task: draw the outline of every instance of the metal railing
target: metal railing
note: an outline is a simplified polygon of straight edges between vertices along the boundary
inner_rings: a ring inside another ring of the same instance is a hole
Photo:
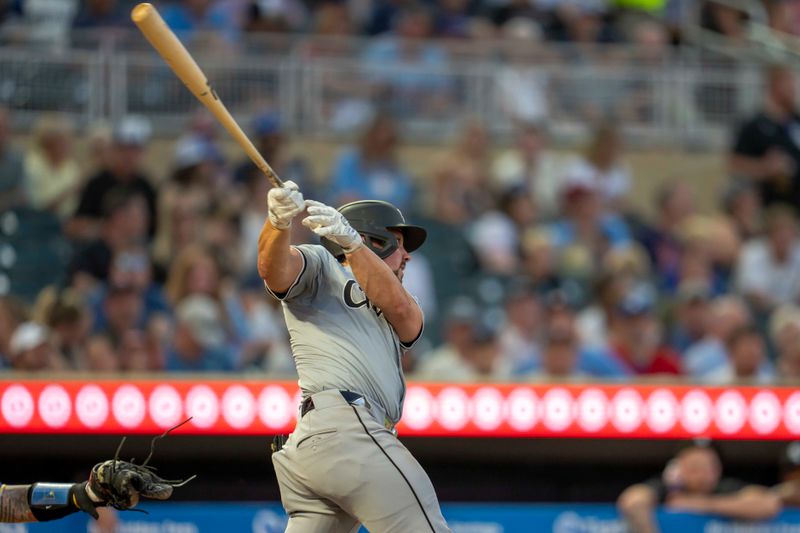
[[[482,119],[499,139],[512,132],[516,122],[534,120],[547,124],[557,143],[583,139],[589,124],[602,119],[615,120],[638,145],[682,145],[718,147],[727,139],[732,125],[760,104],[761,82],[757,66],[686,49],[649,55],[628,47],[513,47],[507,40],[482,47],[479,56],[473,46],[415,42],[409,49],[423,58],[419,61],[384,58],[375,50],[385,41],[289,39],[265,52],[256,48],[236,51],[195,51],[195,57],[229,109],[247,126],[249,117],[266,108],[279,110],[288,133],[333,137],[354,133],[376,110],[393,114],[411,139],[429,142],[448,138],[467,117]],[[200,107],[157,54],[142,46],[127,48],[119,41],[99,41],[97,46],[78,46],[68,51],[15,46],[0,47],[0,103],[12,108],[21,127],[29,126],[40,113],[50,111],[69,113],[82,127],[100,119],[114,120],[129,113],[149,116],[158,134],[172,135],[185,126],[187,113]],[[435,50],[436,61],[425,61],[427,50]]]

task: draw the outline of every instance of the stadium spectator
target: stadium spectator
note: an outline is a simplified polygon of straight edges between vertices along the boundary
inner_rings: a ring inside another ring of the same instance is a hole
[[[362,134],[358,146],[345,149],[338,157],[332,171],[330,195],[335,206],[352,201],[369,198],[388,201],[404,211],[409,207],[412,195],[412,184],[409,176],[400,161],[397,152],[398,144],[396,126],[393,120],[386,115],[378,115]]]
[[[557,287],[560,282],[557,270],[555,251],[546,232],[536,228],[530,228],[522,234],[520,246],[522,272],[539,292],[544,293]]]
[[[577,278],[588,278],[594,274],[604,254],[611,248],[627,246],[630,242],[630,232],[626,223],[618,216],[603,212],[602,201],[599,193],[592,185],[583,183],[574,183],[565,188],[562,194],[563,218],[557,219],[548,226],[551,242],[560,255],[561,272],[565,275]]]
[[[616,311],[623,297],[627,292],[630,286],[634,281],[619,273],[601,272],[597,277],[591,288],[589,303],[580,313],[577,317],[577,327],[581,341],[587,346],[605,348],[609,346],[609,334],[616,316]]]
[[[88,176],[93,176],[110,165],[113,139],[113,132],[111,127],[104,121],[98,121],[89,125],[87,129],[86,136],[85,152],[79,157],[82,169],[83,175]]]
[[[503,358],[498,342],[497,333],[488,323],[475,302],[469,299],[461,298],[453,302],[444,321],[444,344],[422,358],[416,372],[417,378],[429,380],[460,381],[471,381],[493,379],[498,380],[510,378],[511,372],[510,362]]]
[[[722,203],[722,209],[734,226],[740,239],[746,241],[760,236],[763,230],[763,210],[758,190],[753,182],[741,179],[732,181],[723,194]]]
[[[654,515],[655,507],[661,503],[673,511],[711,514],[739,520],[766,520],[778,514],[782,507],[780,497],[765,487],[746,484],[740,480],[722,477],[723,468],[718,454],[710,447],[695,444],[687,447],[678,453],[667,465],[662,475],[627,488],[618,498],[617,505],[632,533],[656,533],[660,531]]]
[[[70,120],[64,115],[42,115],[34,126],[33,139],[25,157],[25,175],[29,201],[33,208],[52,212],[64,220],[73,213],[77,204],[77,196],[82,185],[79,166],[73,153],[74,128]]]
[[[695,379],[704,380],[728,367],[730,358],[727,343],[734,331],[739,330],[751,324],[751,318],[747,307],[742,299],[735,295],[727,295],[716,298],[712,301],[706,318],[705,335],[701,338],[686,348],[683,358],[683,367],[687,375]]]
[[[308,9],[304,3],[298,0],[251,0],[246,10],[245,20],[243,26],[244,31],[250,34],[262,32],[269,33],[278,33],[292,31],[302,31],[306,29],[309,19]],[[321,5],[318,9],[322,9]]]
[[[435,165],[433,170],[435,195],[439,197],[446,197],[453,205],[453,210],[461,212],[464,221],[471,221],[493,205],[491,196],[485,185],[489,176],[489,140],[484,124],[475,120],[467,120],[459,129],[459,134],[455,143]]]
[[[770,341],[775,348],[777,354],[776,361],[776,374],[779,379],[786,381],[795,381],[800,380],[800,308],[793,304],[780,306],[770,317],[769,326]]]
[[[503,153],[494,162],[491,170],[493,187],[497,190],[505,190],[512,186],[524,186],[529,191],[536,206],[545,215],[554,214],[558,208],[560,180],[563,174],[562,164],[558,158],[544,150],[548,147],[547,133],[544,125],[536,123],[526,123],[519,126],[516,133],[514,149]]]
[[[621,362],[616,358],[607,345],[589,345],[583,342],[579,335],[577,316],[578,308],[577,295],[568,288],[558,288],[547,293],[544,298],[543,331],[545,336],[549,335],[564,339],[574,339],[577,355],[575,371],[583,375],[614,379],[630,375],[631,371]]]
[[[597,191],[603,203],[603,209],[612,212],[621,212],[625,207],[625,203],[631,187],[631,178],[629,169],[622,163],[622,140],[621,135],[615,127],[609,124],[604,124],[595,129],[585,155],[569,164],[563,171],[563,190],[580,185]]]
[[[539,340],[542,311],[538,296],[533,285],[521,279],[511,283],[506,291],[507,295],[504,302],[505,310],[505,318],[499,333],[500,348],[504,358],[511,363],[511,373],[516,376],[528,373],[539,367],[541,362],[541,348]]]
[[[737,268],[736,287],[746,298],[755,311],[760,314],[766,314],[772,311],[777,305],[800,301],[800,242],[798,236],[797,220],[793,210],[784,206],[774,206],[767,211],[765,222],[765,237],[747,242],[741,252]]]
[[[774,376],[772,368],[767,359],[767,351],[763,335],[759,329],[751,325],[747,325],[733,331],[727,339],[726,346],[728,357],[727,364],[708,375],[707,380],[712,383],[719,384],[734,384],[738,383],[767,385],[773,382]]]
[[[637,238],[645,248],[649,255],[656,275],[660,277],[669,276],[676,276],[680,268],[680,264],[683,248],[680,231],[687,219],[695,213],[694,189],[681,180],[670,180],[664,185],[659,188],[654,200],[656,210],[655,221],[652,226],[642,228]]]
[[[663,374],[673,374],[678,375],[682,373],[679,355],[661,341],[662,332],[659,323],[654,315],[655,307],[655,291],[649,285],[637,284],[628,290],[617,308],[611,335],[611,349],[616,358],[633,373],[640,375]]]
[[[800,117],[797,112],[794,75],[790,68],[782,66],[772,66],[765,71],[767,90],[762,110],[742,125],[737,132],[729,161],[730,173],[737,177],[748,178],[758,185],[762,202],[767,207],[777,203],[784,203],[796,207],[800,201],[800,144],[795,139],[795,131],[800,125]]]
[[[52,333],[52,341],[57,351],[65,357],[72,368],[85,368],[86,359],[85,351],[92,325],[91,313],[81,295],[69,289],[60,290],[51,286],[41,291],[37,299],[33,312],[34,320],[48,328]]]
[[[177,2],[164,6],[162,10],[162,17],[170,29],[184,42],[191,42],[201,36],[207,44],[210,40],[213,44],[234,43],[239,39],[240,29],[236,26],[237,21],[225,3],[219,3],[208,0],[179,0]],[[224,41],[214,39],[215,35],[222,37]]]
[[[467,230],[467,235],[473,247],[479,255],[483,269],[490,273],[501,275],[512,275],[520,269],[520,239],[525,230],[533,225],[536,220],[536,210],[531,201],[529,193],[522,187],[514,187],[501,194],[498,203],[498,208],[484,212]]]
[[[608,6],[606,0],[539,0],[537,3],[538,7],[553,17],[553,24],[550,33],[554,41],[568,41],[580,43],[610,42],[614,40],[613,28],[607,22]]]
[[[586,378],[578,369],[579,355],[579,347],[573,330],[566,329],[551,329],[544,332],[542,341],[541,358],[541,367],[532,376],[533,380],[556,381],[560,382]]]
[[[111,340],[105,335],[93,335],[88,339],[86,344],[84,361],[80,369],[93,372],[98,372],[102,373],[109,372],[118,372],[121,368],[120,362],[115,351]]]
[[[708,284],[702,282],[688,281],[679,286],[675,299],[674,318],[668,337],[668,343],[675,351],[682,354],[692,346],[705,339],[710,325],[708,316],[710,312],[711,290]]]
[[[63,0],[55,2],[28,0],[26,1],[11,2],[16,8],[11,10],[15,16],[6,21],[7,38],[12,41],[49,46],[55,49],[66,46],[69,40],[71,25],[79,6],[79,0]]]
[[[451,82],[447,75],[449,60],[446,50],[434,41],[429,40],[433,27],[432,13],[425,4],[404,5],[393,20],[392,32],[367,45],[361,59],[361,64],[378,98],[395,116],[418,115],[428,119],[445,116],[450,106]]]
[[[67,227],[68,235],[76,239],[87,240],[98,237],[101,232],[101,221],[106,198],[113,190],[123,187],[131,193],[141,194],[146,202],[149,214],[148,236],[154,235],[156,223],[157,194],[149,180],[141,171],[141,163],[145,148],[150,136],[150,124],[140,117],[126,117],[115,128],[111,153],[108,166],[89,180],[83,188],[75,215]]]
[[[207,296],[196,294],[185,298],[176,308],[176,326],[172,344],[166,352],[166,371],[229,371],[235,368],[233,355],[227,347],[226,332],[223,323],[224,319],[216,301]]]
[[[130,20],[117,0],[86,0],[82,5],[80,10],[73,21],[73,28],[78,29],[98,29],[130,27]]]
[[[8,354],[10,366],[13,370],[31,372],[47,370],[64,370],[68,367],[61,354],[57,352],[53,343],[51,333],[46,327],[34,322],[24,322],[15,329],[9,343],[9,350]]]
[[[142,320],[144,313],[144,298],[142,292],[132,285],[109,285],[103,293],[103,297],[100,304],[102,307],[101,322],[96,322],[93,326],[93,333],[105,335],[110,339],[114,347],[118,349],[124,335],[129,331],[143,327]]]
[[[468,0],[444,0],[438,3],[434,18],[434,35],[438,38],[454,38],[461,39],[469,37],[472,19],[470,12],[470,7],[475,5]]]
[[[176,311],[183,301],[192,296],[205,296],[210,298],[218,307],[221,318],[220,326],[225,334],[226,349],[232,352],[232,357],[238,357],[245,345],[251,338],[246,317],[240,296],[233,285],[225,278],[217,257],[208,249],[201,245],[192,245],[183,250],[173,263],[169,273],[165,289],[168,300]]]
[[[0,213],[15,207],[27,204],[26,179],[24,165],[24,159],[21,153],[14,149],[11,144],[11,113],[6,107],[0,107]]]
[[[143,196],[123,187],[110,190],[103,197],[102,215],[104,220],[101,225],[99,238],[85,243],[77,249],[68,268],[72,286],[82,291],[87,290],[97,282],[106,282],[114,254],[136,247],[142,246],[146,240],[149,221],[146,201]]]
[[[6,362],[10,360],[10,342],[13,335],[18,326],[27,320],[28,314],[24,305],[18,300],[9,296],[0,296],[0,370],[4,367]]]

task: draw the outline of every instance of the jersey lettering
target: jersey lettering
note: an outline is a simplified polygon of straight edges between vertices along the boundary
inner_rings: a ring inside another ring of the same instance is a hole
[[[374,312],[379,318],[382,314],[382,311],[377,307],[371,303],[364,293],[363,289],[358,285],[356,281],[351,279],[346,281],[343,290],[343,296],[345,304],[350,308],[357,309],[366,306]]]

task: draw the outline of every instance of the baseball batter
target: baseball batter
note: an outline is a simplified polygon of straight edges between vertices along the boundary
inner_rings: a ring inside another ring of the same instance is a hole
[[[259,237],[258,268],[268,290],[282,302],[303,397],[298,425],[283,447],[272,456],[283,504],[289,518],[287,533],[356,532],[361,524],[374,533],[450,532],[443,518],[433,486],[423,469],[397,438],[393,427],[400,419],[405,390],[400,356],[422,335],[423,315],[417,303],[401,284],[409,254],[425,242],[425,229],[406,224],[401,212],[389,203],[377,201],[354,202],[337,209],[303,198],[294,182],[286,182],[282,188],[273,188],[268,195],[269,216]],[[290,227],[293,219],[307,208],[308,215],[301,223],[320,236],[324,246],[310,245],[290,246]]]

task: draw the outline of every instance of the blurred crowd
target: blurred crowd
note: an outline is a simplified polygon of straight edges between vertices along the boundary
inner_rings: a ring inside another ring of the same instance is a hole
[[[165,20],[182,40],[190,41],[199,34],[213,35],[219,45],[236,47],[250,35],[270,33],[304,33],[330,37],[403,35],[416,38],[468,39],[511,38],[533,35],[544,41],[583,43],[636,43],[643,46],[658,45],[659,41],[678,43],[683,39],[681,26],[687,17],[692,17],[707,29],[739,41],[746,37],[749,12],[730,7],[735,3],[709,0],[694,2],[686,0],[302,0],[163,0],[157,3]],[[128,15],[136,0],[6,0],[0,4],[0,24],[6,39],[33,42],[66,42],[72,30],[118,29],[132,26]],[[794,35],[800,34],[800,4],[795,0],[759,0],[756,11],[762,11],[773,28]],[[428,49],[419,60],[432,63],[442,59]],[[388,44],[382,54],[393,54]]]
[[[683,378],[706,383],[769,383],[800,378],[800,124],[792,72],[779,66],[765,70],[766,90],[762,109],[735,129],[728,159],[730,177],[714,212],[699,212],[695,191],[708,185],[693,175],[668,180],[652,199],[652,209],[640,213],[630,200],[635,176],[625,161],[625,139],[612,123],[597,123],[585,148],[568,154],[552,151],[546,122],[520,122],[513,146],[493,146],[484,124],[468,119],[423,175],[414,175],[399,150],[403,142],[391,114],[377,113],[352,144],[345,145],[320,176],[305,144],[287,139],[279,114],[268,110],[254,116],[248,125],[254,143],[280,176],[298,182],[305,196],[335,205],[361,198],[387,199],[428,230],[428,241],[408,265],[405,282],[426,313],[425,337],[405,359],[406,372],[428,380],[544,380],[629,379],[649,376]],[[200,111],[188,119],[184,134],[174,142],[152,139],[152,126],[144,117],[128,116],[113,125],[97,124],[79,133],[66,116],[42,114],[23,147],[12,141],[11,113],[0,110],[0,366],[15,370],[166,371],[255,371],[290,377],[294,371],[280,308],[265,292],[256,270],[256,239],[265,218],[267,182],[250,162],[226,152],[215,120]],[[169,156],[145,165],[144,156],[155,142],[169,147]],[[294,242],[313,242],[313,235],[295,223]],[[161,168],[164,175],[149,175],[144,168]]]

